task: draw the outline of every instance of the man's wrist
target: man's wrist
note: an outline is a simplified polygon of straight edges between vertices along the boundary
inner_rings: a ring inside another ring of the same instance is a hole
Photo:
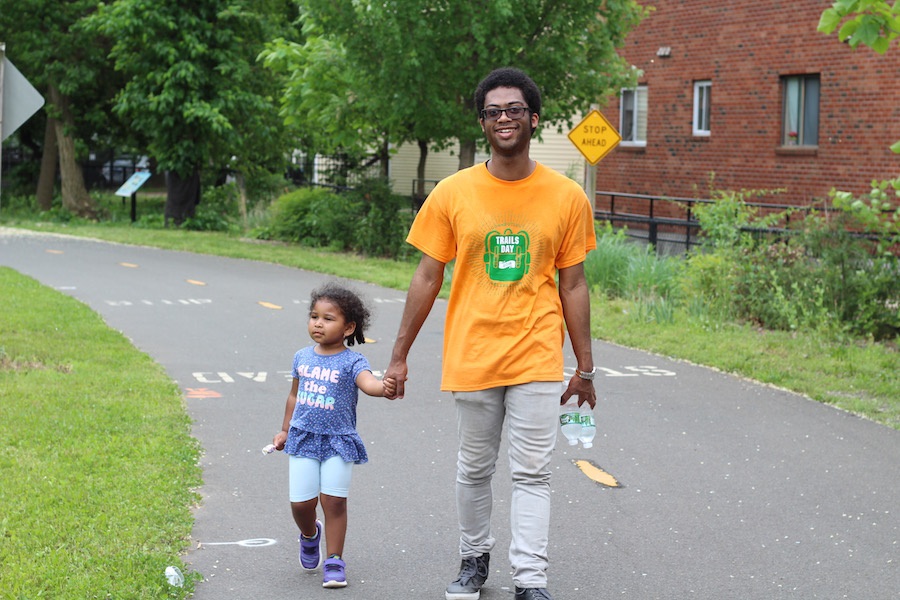
[[[593,380],[595,376],[596,371],[596,367],[594,367],[589,371],[583,371],[576,368],[575,373],[579,378],[586,380]]]

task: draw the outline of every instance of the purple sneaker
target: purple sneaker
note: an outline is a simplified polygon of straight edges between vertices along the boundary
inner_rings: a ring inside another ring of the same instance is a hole
[[[322,523],[316,520],[316,534],[314,538],[308,539],[301,535],[299,539],[300,543],[299,561],[304,569],[312,570],[317,568],[321,563],[321,558],[320,547],[322,536]]]
[[[345,562],[339,558],[333,557],[325,560],[323,564],[323,587],[328,588],[336,588],[345,587],[347,584],[345,572]]]

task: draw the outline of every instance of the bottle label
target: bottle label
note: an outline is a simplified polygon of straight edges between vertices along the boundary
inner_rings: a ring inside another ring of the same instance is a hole
[[[562,425],[577,424],[581,423],[578,413],[565,413],[560,415],[560,424]]]
[[[594,417],[590,414],[585,414],[580,416],[580,421],[583,427],[595,427]]]

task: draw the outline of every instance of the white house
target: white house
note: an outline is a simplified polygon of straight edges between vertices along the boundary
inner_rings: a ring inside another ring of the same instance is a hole
[[[567,131],[558,134],[554,125],[541,128],[541,141],[533,140],[530,154],[533,159],[568,176],[583,186],[585,178],[586,162],[580,152],[568,138]],[[412,195],[417,177],[417,168],[419,157],[418,145],[406,144],[397,148],[390,161],[390,177],[394,191],[399,194]],[[454,146],[450,149],[440,152],[429,152],[426,163],[426,194],[433,188],[435,183],[458,170],[458,147]],[[475,156],[475,163],[486,161],[490,156],[480,149]],[[575,118],[576,123],[581,119]]]

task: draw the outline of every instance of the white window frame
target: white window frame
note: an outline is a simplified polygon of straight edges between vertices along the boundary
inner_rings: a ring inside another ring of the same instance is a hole
[[[711,107],[711,86],[712,84],[710,80],[698,80],[694,82],[693,105],[693,119],[692,123],[693,135],[699,137],[707,137],[711,135],[710,115]]]
[[[620,95],[620,109],[619,130],[622,137],[621,144],[627,146],[636,146],[641,147],[646,146],[647,138],[648,87],[644,83],[634,88],[622,88]],[[628,114],[632,115],[633,122],[628,122]]]

